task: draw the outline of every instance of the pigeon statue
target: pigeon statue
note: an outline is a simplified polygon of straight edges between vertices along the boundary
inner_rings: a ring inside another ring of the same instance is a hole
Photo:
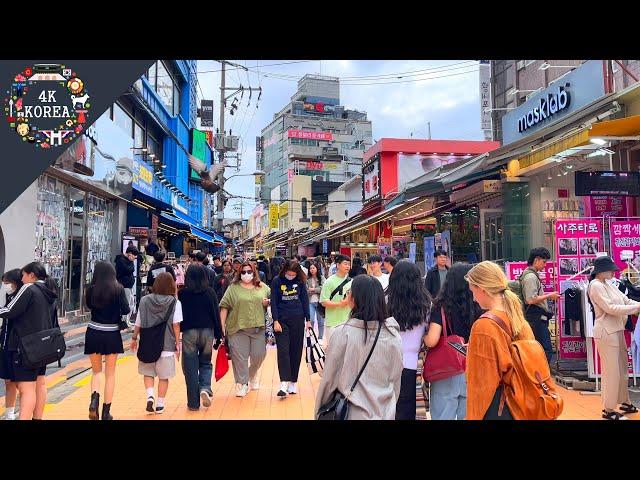
[[[202,189],[212,194],[220,190],[220,186],[216,183],[214,181],[223,171],[227,161],[213,165],[210,169],[201,161],[193,156],[189,155],[189,165],[198,173],[201,178],[201,185]]]

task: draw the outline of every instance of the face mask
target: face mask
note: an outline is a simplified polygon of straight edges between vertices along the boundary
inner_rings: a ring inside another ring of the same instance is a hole
[[[241,274],[241,280],[246,283],[251,283],[254,277],[253,273],[243,273],[245,274]]]
[[[13,294],[15,291],[15,287],[11,284],[4,284],[3,282],[2,286],[2,290],[3,290],[9,295]]]
[[[285,274],[286,279],[290,280],[290,281],[295,279],[297,276],[298,275],[293,275]]]

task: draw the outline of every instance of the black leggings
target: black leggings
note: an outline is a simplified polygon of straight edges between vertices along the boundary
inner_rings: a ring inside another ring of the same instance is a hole
[[[416,379],[416,370],[408,369],[404,368],[402,371],[400,392],[397,403],[395,420],[416,420],[416,388],[417,384]]]
[[[282,333],[275,333],[277,350],[278,367],[280,380],[284,382],[297,382],[302,355],[304,339],[304,330],[305,324],[303,316],[295,319],[284,319],[278,320],[282,328]]]

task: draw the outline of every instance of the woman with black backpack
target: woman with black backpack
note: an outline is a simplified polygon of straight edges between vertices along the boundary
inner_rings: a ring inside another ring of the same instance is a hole
[[[102,409],[102,420],[113,420],[110,410],[115,386],[115,373],[118,354],[124,353],[123,345],[120,330],[127,327],[126,323],[122,322],[122,316],[130,313],[130,309],[123,285],[117,282],[115,269],[110,263],[100,261],[95,264],[91,285],[87,289],[85,295],[85,304],[91,312],[91,320],[88,324],[85,337],[85,354],[90,356],[92,370],[91,387],[92,394],[89,409],[89,418],[97,421],[100,417],[98,411],[100,400],[99,392],[103,367],[103,356],[105,361],[104,403]]]
[[[32,262],[21,269],[23,285],[13,299],[4,307],[0,309],[0,317],[11,320],[13,328],[9,335],[7,342],[10,364],[10,374],[16,383],[20,396],[20,420],[42,419],[47,394],[45,381],[46,365],[34,367],[27,362],[25,352],[21,351],[22,341],[32,334],[57,327],[56,300],[58,295],[46,286],[45,281],[49,279],[44,266],[38,262]]]
[[[164,272],[156,277],[152,294],[147,295],[141,299],[131,344],[132,351],[136,352],[139,360],[138,371],[144,378],[144,383],[147,393],[147,399],[146,412],[160,414],[164,412],[164,404],[169,384],[169,379],[175,376],[175,358],[179,359],[181,352],[181,344],[180,323],[183,319],[181,302],[177,299],[176,283],[170,273]],[[155,403],[154,389],[155,377],[159,377],[157,403]],[[138,337],[141,338],[138,346]]]

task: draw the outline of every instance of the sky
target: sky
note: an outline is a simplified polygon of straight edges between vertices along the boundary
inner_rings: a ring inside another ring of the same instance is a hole
[[[248,91],[243,98],[237,93],[239,107],[232,116],[227,109],[225,116],[225,129],[240,137],[241,167],[239,171],[227,167],[225,177],[238,174],[250,174],[255,171],[255,137],[260,135],[261,130],[273,120],[273,116],[289,103],[291,97],[297,90],[297,80],[306,74],[321,74],[340,78],[340,104],[348,108],[366,112],[371,120],[374,140],[387,137],[402,138],[427,138],[429,121],[431,130],[431,138],[435,140],[484,140],[480,127],[479,78],[477,62],[457,60],[391,60],[387,61],[361,60],[300,61],[292,60],[228,60],[247,67],[250,71],[227,66],[226,87],[244,86],[263,87],[259,103],[257,91],[253,93],[249,104]],[[212,99],[214,103],[214,121],[217,128],[219,121],[221,66],[219,62],[198,60],[198,99]],[[254,197],[254,178],[249,176],[231,178],[225,185],[225,190],[231,194]],[[228,200],[224,218],[240,218],[240,198]],[[248,218],[255,204],[253,200],[243,200],[243,218]],[[234,101],[232,96],[227,102],[227,107]]]

